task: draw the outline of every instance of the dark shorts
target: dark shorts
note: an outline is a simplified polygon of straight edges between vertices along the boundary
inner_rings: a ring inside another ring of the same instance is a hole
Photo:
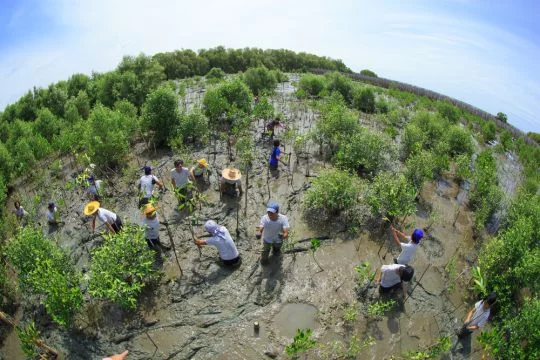
[[[122,229],[123,224],[120,218],[121,217],[117,215],[116,221],[111,225],[111,226],[116,234],[117,233]]]
[[[273,164],[269,164],[270,171],[271,170],[277,170],[278,168],[278,164],[272,165]]]
[[[379,292],[382,294],[387,294],[392,292],[393,290],[398,289],[402,287],[402,282],[400,282],[390,287],[387,287],[379,286]]]
[[[223,194],[234,197],[238,196],[237,195],[236,183],[233,183],[233,184],[225,182],[223,188]]]
[[[160,245],[161,244],[159,236],[157,239],[150,239],[146,238],[146,242],[147,242],[149,248],[154,248]]]
[[[149,199],[151,198],[148,197],[144,197],[139,200],[138,207],[141,208],[145,205],[149,203]]]
[[[237,256],[236,258],[230,260],[226,260],[220,259],[224,266],[233,266],[239,262],[241,258],[239,257],[241,256]]]

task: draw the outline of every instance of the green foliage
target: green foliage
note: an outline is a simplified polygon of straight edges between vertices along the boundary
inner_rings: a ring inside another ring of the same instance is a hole
[[[498,112],[496,116],[497,119],[505,123],[507,123],[507,116],[506,114],[502,112]]]
[[[62,326],[66,326],[70,324],[76,312],[81,308],[83,301],[79,285],[80,277],[75,271],[72,262],[64,251],[46,239],[40,229],[34,229],[30,227],[25,227],[20,230],[15,239],[8,243],[4,251],[7,258],[17,271],[19,282],[23,290],[27,292],[40,295],[45,297],[44,304],[48,313],[56,323]]]
[[[368,306],[368,315],[374,317],[378,318],[380,317],[392,309],[396,302],[395,300],[379,300],[369,305]]]
[[[359,183],[357,179],[346,172],[338,170],[328,170],[321,172],[318,177],[314,179],[312,185],[305,193],[304,202],[306,208],[314,210],[317,209],[323,209],[327,211],[332,215],[336,215],[343,211],[351,208],[357,203],[359,195]]]
[[[321,115],[315,124],[315,128],[313,134],[314,139],[321,144],[325,144],[329,146],[331,150],[337,148],[344,141],[356,133],[359,128],[359,126],[356,114],[348,109],[345,104],[342,97],[335,92],[332,96],[328,98],[327,103],[321,108]]]
[[[411,215],[416,209],[415,199],[417,194],[415,189],[407,180],[403,173],[380,172],[375,178],[371,186],[368,201],[372,209],[372,213],[377,216],[392,218],[399,217],[405,217]]]
[[[325,74],[326,80],[326,89],[329,93],[336,92],[340,93],[343,98],[346,102],[350,104],[353,98],[353,90],[352,81],[347,77],[343,75],[338,72],[333,72]]]
[[[374,78],[378,77],[377,74],[372,71],[368,69],[364,69],[360,71],[360,74],[365,76],[376,77]]]
[[[89,85],[90,79],[87,75],[79,73],[71,75],[67,82],[67,93],[69,98],[74,97],[78,95],[80,91],[86,91]]]
[[[344,309],[343,316],[344,321],[348,323],[352,323],[356,321],[358,317],[357,301],[356,303],[356,301],[350,304]]]
[[[130,135],[134,130],[134,126],[136,126],[136,121],[129,117],[119,111],[111,110],[98,103],[92,110],[88,120],[88,125],[85,129],[84,138],[86,149],[90,157],[99,165],[107,164],[111,166],[116,166],[122,163],[129,150],[129,141]]]
[[[377,98],[375,102],[375,112],[381,114],[385,114],[389,112],[390,111],[390,107],[388,103],[388,102],[381,98]]]
[[[161,146],[166,144],[171,135],[172,129],[179,125],[179,116],[178,99],[176,94],[169,86],[162,86],[149,94],[142,111],[143,121],[143,126],[152,132],[154,141],[156,145]]]
[[[455,177],[460,181],[466,180],[471,178],[472,174],[471,167],[471,157],[467,154],[459,154],[455,159]]]
[[[364,128],[360,128],[348,140],[341,143],[339,148],[332,161],[340,168],[372,176],[380,171],[388,168],[391,158],[396,152],[391,140],[386,134],[380,133]]]
[[[496,139],[497,129],[497,125],[493,122],[488,120],[484,120],[481,125],[482,133],[483,131],[484,140],[486,143],[490,141],[492,141]]]
[[[274,107],[271,102],[270,102],[266,96],[262,96],[254,107],[253,111],[253,115],[255,118],[270,119],[274,116]]]
[[[410,156],[407,160],[405,164],[406,168],[405,174],[407,178],[415,188],[419,191],[425,181],[433,180],[435,174],[435,170],[437,166],[435,156],[433,153],[425,150],[423,150]]]
[[[209,119],[211,124],[225,126],[227,127],[233,124],[238,114],[251,114],[252,95],[246,84],[238,78],[231,81],[225,82],[213,88],[209,88],[206,92],[203,101],[204,112]],[[221,124],[220,120],[225,120],[225,123]]]
[[[443,101],[445,102],[439,102],[438,105],[438,111],[441,116],[447,120],[452,124],[456,124],[459,121],[460,117],[460,112],[457,107],[456,107],[447,101]]]
[[[445,138],[448,143],[449,147],[450,155],[454,156],[460,154],[472,154],[474,150],[474,146],[471,134],[468,130],[457,125],[453,125],[448,128],[446,134]]]
[[[49,141],[53,138],[54,135],[58,134],[63,126],[65,126],[62,121],[53,114],[48,108],[43,108],[38,111],[38,115],[34,123],[35,130]]]
[[[252,136],[242,136],[237,140],[235,145],[239,160],[244,170],[249,168],[252,162],[255,158],[254,153],[254,144]]]
[[[321,244],[319,239],[313,238],[310,242],[310,250],[314,253],[319,248]]]
[[[512,150],[514,149],[513,137],[511,133],[507,130],[503,129],[500,135],[500,143],[505,151]]]
[[[360,286],[364,285],[367,281],[371,282],[375,276],[375,272],[371,270],[371,266],[369,262],[366,261],[356,266],[355,267],[354,269],[357,274],[357,282]]]
[[[247,84],[254,95],[259,95],[263,93],[269,94],[274,92],[278,82],[276,77],[274,73],[270,71],[264,66],[259,67],[247,69],[243,76],[243,81]]]
[[[211,69],[210,69],[206,75],[205,76],[207,81],[208,81],[212,83],[216,83],[224,79],[225,77],[225,72],[220,68],[215,67]]]
[[[362,87],[364,88],[356,88],[353,93],[352,97],[352,103],[355,108],[363,112],[368,113],[374,113],[376,109],[375,96],[373,90],[370,88]]]
[[[190,143],[200,142],[204,143],[207,139],[208,135],[208,120],[200,108],[197,108],[187,114],[182,114],[179,119],[179,123],[177,133],[182,139],[183,143],[187,144]]]
[[[452,345],[452,339],[448,336],[441,336],[435,344],[431,345],[424,349],[415,351],[410,351],[405,354],[405,359],[410,360],[421,360],[440,359],[445,352],[449,351]]]
[[[34,322],[32,322],[25,327],[15,327],[16,331],[21,343],[21,347],[24,353],[28,358],[32,359],[36,357],[40,352],[36,345],[37,341],[39,341],[40,334],[36,328]]]
[[[426,135],[421,128],[413,123],[406,126],[402,137],[402,147],[405,159],[412,154],[419,152],[423,149],[423,145],[426,141]]]
[[[487,296],[487,281],[480,267],[478,266],[473,266],[471,269],[473,281],[473,288],[475,292],[480,296],[478,297],[483,297]]]
[[[325,79],[323,76],[312,74],[303,74],[299,81],[298,88],[308,95],[316,97],[320,95],[325,86]]]
[[[316,341],[311,338],[312,334],[312,330],[308,328],[309,329],[298,329],[296,335],[295,335],[292,343],[286,346],[285,350],[287,354],[293,358],[291,359],[298,359],[300,353],[304,353],[310,349],[316,346]]]
[[[106,298],[128,309],[135,309],[137,304],[137,297],[147,283],[155,277],[155,272],[153,265],[154,253],[147,246],[142,228],[131,225],[125,225],[120,233],[107,235],[105,243],[92,251],[92,259],[90,268],[91,274],[89,285],[89,293],[94,296]]]
[[[491,150],[483,150],[477,157],[475,163],[475,169],[470,196],[469,204],[475,211],[475,227],[480,230],[499,206],[502,198],[502,192],[498,186],[496,170],[496,161],[492,154]]]

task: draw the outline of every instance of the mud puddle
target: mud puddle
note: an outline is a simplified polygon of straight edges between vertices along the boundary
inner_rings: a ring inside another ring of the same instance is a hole
[[[297,329],[308,329],[316,330],[319,326],[319,325],[316,319],[317,312],[317,308],[313,305],[301,303],[288,303],[283,306],[273,319],[273,326],[278,333],[291,339],[293,338],[297,331]]]

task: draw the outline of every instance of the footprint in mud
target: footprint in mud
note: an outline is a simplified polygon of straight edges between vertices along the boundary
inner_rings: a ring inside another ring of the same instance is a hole
[[[445,248],[441,241],[439,239],[432,235],[428,235],[423,241],[424,245],[423,246],[424,251],[429,259],[433,257],[441,257],[444,253]]]

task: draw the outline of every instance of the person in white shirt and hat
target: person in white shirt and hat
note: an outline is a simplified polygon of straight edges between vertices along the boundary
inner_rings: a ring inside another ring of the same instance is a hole
[[[401,252],[399,256],[395,260],[394,258],[394,263],[398,264],[407,265],[411,262],[420,244],[420,240],[424,237],[424,232],[420,229],[415,229],[410,237],[396,229],[391,225],[391,229],[395,243],[401,248]],[[399,237],[409,241],[406,243],[400,241]]]
[[[142,219],[141,224],[145,230],[145,237],[149,248],[157,250],[157,249],[162,248],[166,250],[170,250],[170,248],[162,244],[160,240],[159,235],[160,225],[157,212],[157,207],[151,204],[147,204],[143,212],[144,216],[143,221]]]
[[[237,196],[237,188],[238,190],[238,195],[242,196],[243,192],[242,188],[241,177],[242,176],[240,170],[233,168],[226,168],[222,171],[222,175],[220,181],[220,187],[221,193],[235,197]]]
[[[206,231],[213,236],[207,240],[194,238],[194,243],[198,245],[214,245],[218,250],[221,262],[226,266],[232,266],[236,264],[240,261],[240,256],[235,244],[229,232],[225,226],[221,226],[212,220],[208,220],[204,226]]]
[[[120,216],[109,210],[100,207],[100,203],[97,201],[90,201],[85,207],[83,212],[87,216],[93,217],[92,224],[92,231],[95,232],[95,228],[96,218],[99,218],[100,221],[105,224],[109,231],[113,233],[117,233],[120,232],[123,225]]]

